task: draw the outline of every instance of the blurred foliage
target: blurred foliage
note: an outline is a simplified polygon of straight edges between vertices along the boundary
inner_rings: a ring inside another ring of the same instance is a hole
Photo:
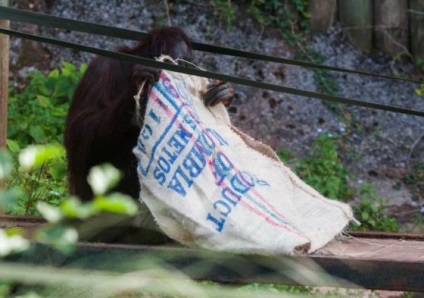
[[[19,152],[13,152],[14,158],[9,154],[9,166],[14,169],[5,180],[5,184],[8,196],[17,198],[12,205],[10,201],[3,208],[8,214],[21,215],[35,215],[39,214],[36,207],[38,202],[46,202],[52,205],[58,205],[67,194],[65,156],[65,150],[61,145],[55,144],[47,145],[30,146],[20,152],[19,157],[19,164],[16,156]]]
[[[133,215],[139,210],[136,202],[129,196],[117,193],[107,193],[119,182],[120,176],[119,170],[108,164],[93,167],[90,171],[88,180],[96,195],[91,202],[83,203],[76,197],[65,197],[56,207],[51,205],[51,201],[46,202],[45,197],[36,194],[42,193],[31,189],[29,194],[25,185],[14,185],[0,191],[0,208],[9,212],[13,212],[22,208],[30,208],[32,212],[38,211],[51,225],[39,229],[35,234],[35,240],[41,243],[46,243],[63,252],[71,252],[78,239],[78,233],[74,228],[66,225],[68,219],[85,219],[104,212]],[[46,167],[46,164],[63,159],[64,149],[61,145],[39,145],[26,148],[19,155],[19,163],[20,167],[17,175],[30,173]],[[0,229],[0,255],[5,255],[28,245],[25,241],[21,240],[21,231]],[[4,173],[1,177],[7,181],[11,171],[12,158],[7,151],[1,150],[0,155],[0,173]]]
[[[258,292],[259,293],[266,291],[272,292],[275,293],[281,293],[302,294],[310,294],[312,290],[307,287],[303,286],[284,285],[278,284],[268,284],[256,283],[252,283],[243,287],[243,289],[247,290],[252,293]],[[313,295],[307,295],[310,296],[315,296]]]
[[[312,294],[303,292],[302,287],[294,287],[273,285],[255,284],[250,287],[235,285],[193,281],[184,274],[172,268],[140,256],[141,262],[137,259],[136,263],[142,268],[136,271],[126,272],[125,268],[128,263],[124,261],[121,268],[122,273],[87,269],[53,268],[45,266],[33,266],[17,264],[0,263],[0,277],[9,276],[9,281],[19,282],[21,287],[14,289],[6,284],[3,288],[4,296],[0,293],[0,297],[46,297],[171,297],[225,297],[238,298],[265,297],[269,298],[278,297],[323,297],[320,293]],[[313,273],[308,273],[318,278],[319,272]],[[280,291],[280,288],[288,288],[290,291]],[[0,282],[0,291],[3,290]],[[149,263],[150,269],[145,265]]]
[[[255,284],[245,287],[228,286],[193,281],[177,270],[165,265],[162,261],[143,253],[135,258],[121,259],[119,266],[114,259],[100,259],[101,267],[107,268],[111,265],[119,271],[57,268],[6,262],[0,261],[0,297],[163,297],[184,297],[188,295],[196,297],[279,297],[283,292],[285,297],[289,297],[287,293],[303,294],[309,291],[303,287],[283,286],[267,284]],[[75,197],[67,198],[57,207],[40,202],[36,205],[39,211],[49,223],[33,233],[31,240],[59,250],[64,259],[71,257],[80,266],[89,268],[92,261],[71,255],[78,240],[78,232],[66,222],[70,219],[85,219],[101,212],[110,212],[133,215],[137,212],[137,206],[132,198],[115,193],[109,194],[108,191],[114,187],[119,180],[120,173],[109,165],[102,165],[91,170],[89,174],[89,183],[95,190],[95,197],[92,202],[82,203]],[[24,237],[24,230],[13,229],[0,229],[0,258],[29,249],[34,249]],[[19,156],[20,161],[25,161],[25,167],[21,164],[20,171],[30,171],[43,166],[44,162],[49,162],[61,156],[46,155],[46,152],[53,152],[51,146],[42,145],[23,150]],[[5,151],[0,151],[0,172],[5,179],[11,172],[12,157]],[[304,272],[308,279],[320,279],[323,272],[311,272],[299,267],[296,277]],[[4,207],[5,201],[12,204],[20,199],[12,195],[5,197],[4,192],[0,192],[0,207]],[[54,260],[59,256],[50,252],[48,256]],[[200,259],[196,266],[205,270]]]

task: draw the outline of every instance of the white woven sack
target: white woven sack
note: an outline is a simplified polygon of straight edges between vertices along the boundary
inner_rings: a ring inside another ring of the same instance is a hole
[[[268,254],[291,254],[298,251],[311,252],[323,246],[341,232],[353,217],[350,207],[345,204],[325,198],[298,178],[292,171],[281,162],[270,148],[242,133],[232,125],[223,104],[206,108],[201,99],[202,92],[208,83],[206,79],[163,70],[159,82],[155,84],[150,93],[143,126],[134,152],[139,161],[138,170],[141,187],[140,197],[150,210],[159,226],[168,236],[185,245],[223,251]]]

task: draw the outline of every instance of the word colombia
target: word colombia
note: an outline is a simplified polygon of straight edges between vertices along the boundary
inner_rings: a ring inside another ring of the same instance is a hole
[[[215,199],[211,201],[212,207],[207,215],[206,220],[213,225],[215,230],[219,232],[223,230],[227,218],[238,204],[243,196],[247,196],[249,191],[256,186],[269,186],[268,182],[247,171],[240,170],[221,149],[230,144],[215,130],[205,126],[196,113],[196,109],[191,101],[185,100],[186,96],[185,86],[179,86],[178,81],[171,81],[166,75],[162,75],[160,80],[151,90],[143,127],[141,130],[137,145],[134,152],[139,158],[138,170],[140,177],[148,177],[155,181],[158,187],[169,189],[180,198],[186,198],[191,187],[209,186],[212,178],[215,188],[213,192]],[[201,183],[206,179],[208,183]]]

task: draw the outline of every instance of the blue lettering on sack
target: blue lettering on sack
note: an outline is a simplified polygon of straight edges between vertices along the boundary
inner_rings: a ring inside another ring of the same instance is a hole
[[[147,156],[146,160],[139,159],[138,171],[144,176],[148,174],[157,150],[173,128],[178,119],[182,117],[189,127],[193,127],[192,121],[197,122],[194,118],[190,119],[191,115],[184,113],[184,109],[187,105],[178,95],[170,80],[167,76],[162,76],[161,80],[153,86],[151,94],[154,98],[154,103],[166,113],[172,114],[172,118],[168,123],[163,132],[155,141],[151,148],[151,152],[147,152],[145,142],[150,141],[150,136],[154,134],[154,127],[151,127],[146,120],[137,141],[137,145],[135,149],[143,153]],[[147,114],[146,112],[146,117],[150,117],[157,123],[161,122],[160,118],[151,108]],[[161,97],[156,96],[160,93]],[[163,99],[167,102],[166,103],[162,101]],[[173,96],[170,95],[171,92]]]
[[[216,186],[221,188],[220,194],[212,203],[212,210],[207,214],[206,219],[218,232],[222,231],[228,218],[241,200],[245,197],[250,190],[256,186],[269,186],[268,182],[257,177],[247,171],[239,171],[225,153],[221,151],[220,147],[230,145],[216,130],[209,128],[204,128],[195,110],[190,108],[190,101],[180,97],[190,96],[181,92],[181,86],[177,87],[178,91],[173,87],[170,79],[166,77],[154,86],[155,91],[161,95],[161,99],[155,98],[155,103],[169,115],[172,115],[163,132],[155,138],[155,142],[151,147],[151,152],[146,152],[145,142],[152,142],[152,137],[155,133],[155,127],[145,122],[140,134],[136,149],[147,155],[144,165],[140,160],[138,169],[141,174],[147,176],[152,166],[152,176],[158,184],[171,190],[184,198],[204,169],[209,166]],[[162,124],[163,120],[151,109],[145,114],[155,123]],[[184,154],[182,162],[177,165],[175,163]]]
[[[175,191],[182,196],[185,197],[187,193],[187,189],[191,187],[193,180],[198,177],[207,164],[206,158],[211,156],[215,148],[215,144],[213,140],[204,132],[200,132],[200,134],[189,152],[184,159],[182,163],[182,167],[179,166],[172,177],[167,187]]]
[[[187,175],[182,169],[180,166],[178,166],[171,179],[167,187],[182,196],[185,197],[187,193],[187,189],[190,188],[193,183],[193,180],[189,177]]]

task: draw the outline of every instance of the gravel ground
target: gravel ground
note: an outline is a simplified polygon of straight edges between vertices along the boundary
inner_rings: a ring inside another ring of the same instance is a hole
[[[276,148],[284,147],[304,156],[310,151],[312,142],[319,134],[328,133],[342,136],[347,167],[353,173],[352,186],[359,184],[364,180],[372,181],[382,195],[392,200],[392,204],[409,204],[414,208],[423,203],[420,197],[413,197],[405,186],[396,192],[392,186],[411,171],[414,164],[424,163],[424,118],[355,107],[344,106],[343,110],[351,119],[347,120],[334,113],[319,100],[262,90],[236,85],[237,97],[230,109],[234,123],[246,132]],[[193,40],[218,45],[283,57],[292,58],[294,53],[279,37],[278,33],[271,28],[264,28],[245,16],[236,26],[230,29],[213,17],[213,9],[204,2],[180,1],[170,7],[169,19],[173,25],[182,27]],[[92,1],[84,0],[74,1],[52,0],[42,9],[54,15],[120,27],[145,31],[157,26],[166,25],[168,20],[163,1],[119,1]],[[197,62],[210,70],[305,90],[317,91],[312,71],[294,66],[245,60],[237,58],[196,53]],[[313,48],[324,56],[324,64],[390,75],[395,73],[411,75],[414,71],[412,65],[395,63],[391,58],[381,53],[364,54],[349,44],[340,26],[336,25],[328,33],[316,35],[312,40]],[[333,77],[340,90],[339,95],[351,98],[414,109],[424,110],[424,98],[415,94],[416,85],[399,81],[377,79],[370,77],[337,73]],[[113,49],[123,44],[123,40],[77,34],[44,28],[41,33],[47,36],[107,49]],[[58,65],[62,60],[78,63],[91,61],[92,55],[55,47],[47,46],[41,49],[48,52],[50,67]],[[12,62],[17,63],[21,72],[28,70],[18,63],[20,41],[13,42]],[[15,5],[22,5],[22,1],[15,1]]]

